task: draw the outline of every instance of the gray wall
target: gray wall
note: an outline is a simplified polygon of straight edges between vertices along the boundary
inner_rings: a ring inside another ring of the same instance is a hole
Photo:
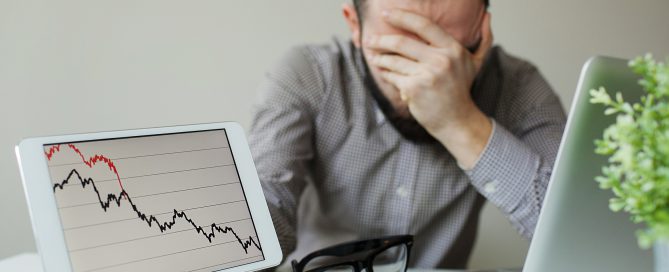
[[[328,41],[334,35],[347,36],[347,31],[339,13],[342,1],[281,0],[208,1],[122,0],[111,1],[69,0],[0,0],[0,159],[0,258],[35,249],[27,209],[12,148],[22,137],[181,124],[233,120],[248,128],[251,120],[251,104],[255,96],[255,88],[265,69],[293,44]],[[492,1],[493,27],[497,42],[513,53],[524,57],[536,63],[559,94],[565,107],[569,107],[581,65],[590,55],[601,54],[630,57],[651,51],[662,58],[669,55],[669,1],[663,0],[562,0],[508,0]],[[480,237],[471,264],[477,268],[521,265],[529,243],[521,239],[494,207],[487,206],[484,211]]]

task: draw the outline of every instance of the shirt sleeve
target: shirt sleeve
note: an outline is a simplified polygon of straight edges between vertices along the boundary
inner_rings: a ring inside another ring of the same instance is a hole
[[[489,201],[500,209],[507,217],[522,236],[531,239],[536,225],[561,139],[566,120],[561,104],[547,83],[536,69],[532,69],[519,80],[517,93],[522,94],[523,107],[514,107],[508,111],[517,111],[511,116],[517,116],[514,120],[506,122],[508,129],[497,120],[493,119],[493,132],[484,150],[473,168],[465,171],[475,188]]]
[[[319,92],[322,88],[321,81],[315,68],[306,53],[295,47],[278,64],[267,73],[259,88],[259,97],[254,109],[254,116],[249,135],[249,142],[252,154],[284,256],[295,250],[296,238],[296,216],[299,199],[311,175],[308,165],[314,156],[313,145],[314,121]]]

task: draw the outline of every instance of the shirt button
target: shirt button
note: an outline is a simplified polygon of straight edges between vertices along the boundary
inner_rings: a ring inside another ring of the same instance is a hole
[[[396,189],[396,194],[401,197],[406,198],[409,194],[408,190],[403,186],[401,186]]]
[[[485,193],[491,194],[496,192],[496,187],[497,181],[493,181],[485,184],[483,189]]]

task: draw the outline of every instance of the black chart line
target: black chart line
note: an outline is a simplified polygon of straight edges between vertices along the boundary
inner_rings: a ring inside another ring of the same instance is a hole
[[[103,200],[92,178],[83,179],[76,169],[73,169],[61,183],[54,183],[53,189],[55,194],[58,189],[63,190],[64,186],[69,183],[70,179],[74,176],[79,180],[83,188],[90,184],[96,194],[102,209],[106,212],[110,207],[113,201],[119,208],[121,205],[121,201],[125,198],[139,218],[147,223],[149,227],[153,227],[154,221],[162,233],[172,228],[176,223],[176,218],[182,218],[193,226],[198,233],[201,234],[211,243],[217,232],[225,234],[231,232],[235,237],[244,250],[248,255],[248,247],[254,246],[262,252],[261,246],[254,240],[252,236],[249,236],[247,241],[243,241],[232,228],[227,226],[223,227],[219,226],[215,223],[210,224],[211,231],[208,234],[203,226],[198,225],[182,211],[173,210],[172,221],[167,221],[161,224],[156,217],[152,215],[148,216],[140,211],[132,201],[132,199],[124,189],[117,195],[111,193],[107,195],[107,199]]]

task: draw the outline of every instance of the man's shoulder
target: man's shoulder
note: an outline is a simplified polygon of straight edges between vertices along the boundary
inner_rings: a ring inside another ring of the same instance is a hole
[[[344,40],[337,38],[333,38],[331,42],[318,44],[306,44],[294,46],[288,50],[278,62],[270,69],[270,73],[277,72],[309,75],[322,78],[328,77],[332,72],[340,70],[352,57],[352,45],[349,40]]]
[[[536,66],[529,61],[513,55],[506,52],[502,47],[495,46],[489,60],[497,80],[502,83],[500,87],[507,96],[516,97],[520,97],[531,100],[538,99],[540,100],[551,99],[556,95],[553,89]]]
[[[266,72],[264,81],[260,84],[259,95],[261,104],[275,104],[280,101],[302,105],[313,112],[317,112],[324,98],[332,90],[342,86],[343,82],[342,72],[352,67],[351,63],[353,50],[351,42],[334,38],[331,42],[322,44],[310,44],[295,46],[291,48],[271,67]]]
[[[494,46],[491,56],[497,69],[499,73],[507,77],[519,79],[530,74],[538,72],[537,67],[529,61],[509,53],[505,49],[500,46]]]
[[[488,78],[493,82],[488,82],[489,91],[494,92],[496,98],[494,114],[499,120],[505,120],[504,115],[513,120],[517,120],[519,116],[537,108],[556,105],[561,105],[558,96],[536,66],[529,61],[507,53],[502,47],[497,46],[493,48],[488,61],[490,65],[488,68],[490,72]]]

